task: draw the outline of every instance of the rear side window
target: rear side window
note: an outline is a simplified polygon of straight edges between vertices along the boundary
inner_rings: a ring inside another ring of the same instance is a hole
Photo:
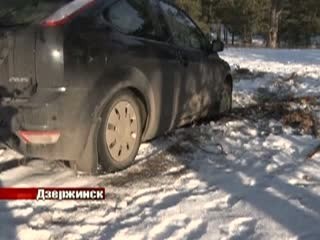
[[[47,17],[66,4],[72,2],[72,0],[2,0],[0,3],[0,26],[8,26],[24,24],[29,24],[41,21]]]
[[[119,0],[114,4],[104,11],[104,15],[105,19],[113,25],[117,29],[121,32],[125,34],[152,39],[157,39],[157,32],[155,27],[154,27],[147,1],[145,0]]]

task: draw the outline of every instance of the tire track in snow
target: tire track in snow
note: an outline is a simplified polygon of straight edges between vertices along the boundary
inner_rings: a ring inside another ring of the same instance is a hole
[[[240,240],[244,239],[242,240],[250,239],[250,238],[254,233],[255,232],[256,220],[250,217],[241,217],[233,220],[226,226],[224,225],[220,226],[220,231],[222,235],[221,240],[236,240],[234,239]]]

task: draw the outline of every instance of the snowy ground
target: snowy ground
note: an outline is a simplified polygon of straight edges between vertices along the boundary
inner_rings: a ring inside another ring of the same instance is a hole
[[[309,155],[320,142],[313,136],[312,125],[306,120],[318,109],[320,84],[320,51],[312,50],[290,50],[228,49],[221,56],[232,64],[236,77],[234,99],[235,110],[233,114],[217,121],[186,129],[181,129],[172,134],[142,146],[136,165],[121,173],[96,177],[79,176],[59,163],[53,162],[34,161],[24,166],[16,166],[19,156],[9,150],[0,150],[0,186],[105,186],[108,194],[106,202],[36,202],[32,201],[18,202],[0,202],[0,239],[200,239],[320,239],[320,154]],[[316,96],[311,99],[304,96]]]

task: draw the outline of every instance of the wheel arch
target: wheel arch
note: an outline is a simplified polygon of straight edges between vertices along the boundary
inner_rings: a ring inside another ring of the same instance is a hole
[[[140,108],[142,116],[143,124],[142,122],[143,132],[142,137],[143,139],[146,132],[148,124],[149,118],[151,111],[151,107],[148,100],[146,95],[136,87],[128,87],[127,89],[131,92],[138,98],[139,102],[141,108]]]
[[[121,91],[129,90],[138,98],[142,105],[144,111],[143,116],[145,121],[144,126],[143,140],[148,140],[154,137],[153,131],[150,131],[150,124],[153,125],[152,123],[156,121],[158,114],[156,110],[157,96],[154,90],[155,88],[152,83],[148,78],[142,71],[135,67],[127,67],[117,71],[124,73],[123,79],[112,81],[115,84],[107,84],[112,87],[106,90],[107,94],[102,95],[95,109],[94,115],[94,119],[98,119],[101,115],[104,109],[110,100],[113,96]]]
[[[133,67],[126,67],[124,68],[114,68],[112,72],[108,71],[95,83],[95,86],[92,90],[92,94],[96,94],[96,90],[98,88],[99,96],[94,104],[94,110],[92,114],[92,120],[85,146],[81,154],[81,158],[78,162],[79,165],[84,165],[88,158],[94,158],[96,165],[98,162],[97,147],[97,142],[98,130],[100,126],[102,113],[110,100],[111,100],[113,96],[121,91],[129,90],[136,95],[145,107],[147,118],[144,128],[142,139],[144,141],[154,138],[156,133],[152,127],[155,125],[158,115],[156,111],[156,97],[151,83],[144,73],[138,69]],[[110,78],[116,72],[117,78]],[[121,71],[121,77],[117,74]],[[94,164],[91,169],[95,168]]]
[[[230,86],[231,86],[233,90],[233,78],[231,74],[232,73],[228,73],[225,78],[224,83],[226,83]]]

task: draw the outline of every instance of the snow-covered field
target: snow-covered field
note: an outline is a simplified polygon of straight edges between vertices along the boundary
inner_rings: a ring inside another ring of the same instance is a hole
[[[232,65],[236,75],[234,99],[235,110],[233,114],[217,121],[186,129],[179,129],[174,133],[142,146],[136,164],[124,172],[96,177],[90,176],[78,176],[58,162],[33,161],[24,166],[7,167],[14,164],[20,156],[9,150],[0,150],[0,186],[38,186],[104,186],[107,192],[107,200],[103,202],[38,202],[32,201],[0,202],[0,239],[183,239],[291,239],[320,239],[320,154],[308,155],[319,145],[320,141],[307,132],[308,124],[302,124],[303,118],[299,120],[301,124],[288,124],[289,120],[284,121],[292,111],[298,111],[308,114],[318,110],[318,98],[308,99],[302,97],[320,95],[320,51],[309,50],[228,49],[221,56]],[[280,102],[287,110],[278,107],[274,102]],[[269,103],[268,107],[260,107]]]

